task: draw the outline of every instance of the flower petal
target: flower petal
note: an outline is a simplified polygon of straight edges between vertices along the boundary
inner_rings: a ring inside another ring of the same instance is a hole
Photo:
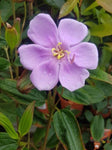
[[[73,19],[62,19],[59,24],[58,30],[59,32],[59,36],[61,41],[59,42],[64,42],[68,44],[70,46],[74,45],[80,42],[86,37],[88,33],[88,29],[87,28],[85,24],[84,26],[84,24]]]
[[[72,64],[70,63],[63,63],[62,65],[61,63],[59,75],[59,80],[62,86],[66,88],[71,91],[77,90],[78,89],[84,86],[85,82],[85,78],[86,80],[89,76],[89,72],[85,69],[78,67],[73,63]]]
[[[38,67],[34,68],[34,69],[30,77],[31,80],[35,87],[40,90],[51,90],[56,85],[58,81],[59,67],[59,66],[56,61],[52,59],[52,61],[49,61],[45,63],[39,65]]]
[[[19,47],[18,51],[20,56],[20,61],[25,68],[29,70],[31,70],[35,67],[41,63],[42,63],[50,59],[52,54],[50,49],[49,48],[45,48],[41,46],[34,44],[30,44],[28,45],[24,45],[20,47]]]
[[[73,55],[71,56],[75,58],[74,59],[75,64],[76,64],[81,67],[89,69],[96,69],[96,68],[98,64],[98,51],[96,46],[95,45],[95,44],[90,43],[86,42],[82,42],[84,43],[81,43],[71,48],[71,54],[74,54],[74,57]]]
[[[31,20],[28,32],[28,35],[29,37],[33,42],[46,47],[50,47],[51,49],[51,47],[56,46],[57,42],[57,28],[54,22],[51,17],[47,14],[40,13],[40,14],[34,17],[35,18]]]

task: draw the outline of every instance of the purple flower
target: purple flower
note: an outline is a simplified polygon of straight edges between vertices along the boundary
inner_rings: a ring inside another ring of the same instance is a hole
[[[94,44],[87,42],[81,42],[87,35],[88,34],[88,30],[86,26],[84,24],[77,21],[73,19],[62,19],[59,24],[58,29],[56,26],[54,22],[51,17],[47,14],[40,13],[40,14],[36,16],[31,20],[28,32],[28,37],[36,44],[23,45],[18,49],[19,53],[21,62],[25,68],[32,71],[30,78],[35,87],[39,89],[40,90],[50,90],[55,87],[58,82],[59,81],[63,87],[67,88],[68,90],[73,91],[84,86],[85,82],[85,78],[86,80],[89,76],[89,72],[86,70],[88,69],[96,69],[98,62],[98,54],[96,46]]]

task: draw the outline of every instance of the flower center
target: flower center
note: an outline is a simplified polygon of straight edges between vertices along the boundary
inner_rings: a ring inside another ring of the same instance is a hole
[[[66,50],[63,50],[61,46],[62,44],[60,41],[56,46],[56,48],[52,48],[53,57],[54,56],[58,58],[56,59],[60,59],[64,57],[66,52],[69,56],[70,52]]]

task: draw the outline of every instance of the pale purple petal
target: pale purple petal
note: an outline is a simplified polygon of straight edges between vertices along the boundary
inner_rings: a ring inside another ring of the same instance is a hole
[[[40,90],[52,90],[50,89],[54,88],[58,81],[59,71],[59,66],[52,58],[52,60],[45,63],[39,65],[38,67],[34,68],[33,72],[31,74],[30,78],[35,87]]]
[[[56,46],[57,42],[57,28],[54,22],[51,17],[47,14],[44,14],[42,13],[36,16],[31,20],[29,28],[28,33],[29,38],[35,43],[46,47],[50,47],[50,48],[54,46]]]
[[[61,43],[62,42],[64,42],[70,46],[74,45],[80,42],[86,37],[88,33],[88,29],[87,28],[84,24],[73,19],[62,19],[59,24],[58,30]]]
[[[59,75],[59,80],[62,86],[66,88],[71,91],[77,90],[78,89],[84,86],[85,84],[85,78],[86,80],[89,76],[89,72],[85,69],[78,67],[73,63],[72,64],[70,63],[63,63],[62,65],[61,63]]]
[[[19,52],[20,60],[21,63],[26,69],[31,70],[35,67],[39,65],[39,64],[49,60],[52,56],[51,49],[47,48],[45,48],[41,46],[34,44],[31,44],[27,45],[21,45],[23,46],[19,47],[18,52]]]
[[[81,43],[71,48],[71,55],[72,53],[71,60],[73,56],[74,58],[74,63],[81,67],[89,69],[96,69],[96,68],[98,64],[98,55],[97,46],[96,48],[95,44],[90,43],[86,42],[82,42],[84,43]]]

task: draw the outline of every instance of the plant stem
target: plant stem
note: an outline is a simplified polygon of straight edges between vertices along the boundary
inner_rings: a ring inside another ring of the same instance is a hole
[[[28,150],[30,149],[30,131],[28,134]]]
[[[42,150],[45,150],[46,148],[47,139],[50,127],[52,119],[52,114],[51,112],[49,119],[47,127],[46,133],[44,141],[44,144]]]
[[[10,60],[8,52],[8,48],[6,46],[4,49],[6,53],[7,61],[8,59],[9,63],[11,63]],[[11,79],[15,78],[13,76],[13,74],[12,67],[10,65],[9,68]]]
[[[38,150],[34,144],[32,143],[29,144],[36,150]]]
[[[13,17],[13,22],[14,22],[16,17],[15,12],[15,4],[13,0],[11,0],[12,4]]]
[[[30,2],[28,3],[29,7],[29,17],[33,16],[33,2]]]
[[[25,24],[26,18],[27,13],[26,2],[24,2],[24,18],[22,26],[21,34],[22,36],[23,29]]]

